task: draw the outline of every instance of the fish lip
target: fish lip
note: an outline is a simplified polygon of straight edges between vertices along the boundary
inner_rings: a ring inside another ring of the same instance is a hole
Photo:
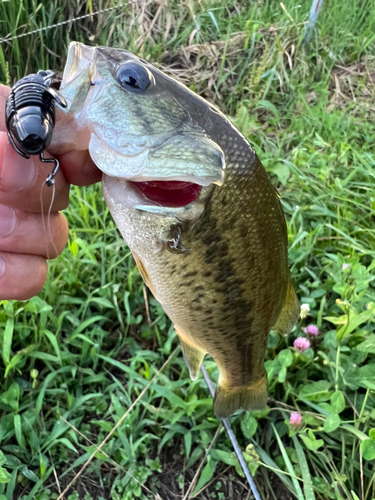
[[[136,182],[159,181],[173,181],[190,182],[204,187],[214,184],[220,185],[224,184],[226,171],[225,164],[222,164],[220,171],[217,169],[215,173],[207,170],[200,175],[195,175],[194,172],[186,173],[182,172],[172,175],[154,175],[154,172],[148,168],[150,163],[150,155],[161,148],[176,136],[172,135],[164,139],[158,144],[151,147],[147,147],[143,144],[137,144],[138,151],[130,152],[122,151],[115,147],[99,134],[95,130],[91,130],[88,148],[91,157],[99,169],[107,176]],[[152,175],[147,175],[147,170],[152,173]]]
[[[123,176],[113,175],[103,172],[103,174],[114,179],[121,181],[128,181],[134,183],[140,183],[153,181],[164,182],[185,182],[198,185],[203,187],[207,187],[213,184],[222,185],[223,181],[215,181],[207,180],[207,178],[182,175],[172,177],[168,177],[152,176],[153,177],[139,175],[133,176]]]
[[[192,220],[197,218],[204,210],[205,203],[210,196],[214,188],[213,184],[203,187],[199,197],[186,205],[179,207],[167,207],[155,201],[149,200],[136,185],[131,179],[121,177],[109,176],[104,174],[102,179],[103,193],[106,199],[110,198],[112,203],[121,208],[137,210],[148,212],[158,215],[165,216],[172,216],[182,220]],[[171,181],[177,180],[169,178],[168,180]],[[159,180],[154,178],[148,180]]]

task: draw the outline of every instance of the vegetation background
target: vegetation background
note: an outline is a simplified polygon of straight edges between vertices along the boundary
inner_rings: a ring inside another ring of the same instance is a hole
[[[70,40],[123,47],[151,61],[223,110],[255,147],[282,196],[288,224],[291,270],[300,301],[310,307],[292,334],[285,338],[270,334],[266,365],[269,377],[269,405],[266,410],[232,417],[232,424],[263,499],[331,499],[370,500],[375,498],[375,290],[374,286],[375,250],[375,95],[375,10],[373,0],[333,0],[325,2],[309,45],[302,44],[311,0],[162,0],[154,2],[146,0],[0,44],[0,80],[9,84],[40,68],[62,70]],[[0,500],[55,500],[177,346],[176,334],[160,307],[146,290],[129,252],[118,234],[102,198],[100,185],[85,189],[72,187],[70,208],[66,212],[71,229],[68,247],[50,266],[49,281],[40,295],[26,302],[2,301],[0,308]],[[174,357],[75,483],[66,498],[129,500],[137,498],[184,499],[193,480],[190,499],[252,499],[227,437],[212,413],[212,402],[202,377],[192,383],[180,353]],[[17,35],[117,4],[113,2],[70,0],[3,0],[0,4],[0,36]],[[294,339],[307,336],[303,329],[313,324],[318,326],[320,335],[310,338],[310,347],[301,353],[293,347]],[[215,365],[208,357],[205,364],[213,380],[218,376]],[[303,417],[300,426],[289,423],[293,410]]]

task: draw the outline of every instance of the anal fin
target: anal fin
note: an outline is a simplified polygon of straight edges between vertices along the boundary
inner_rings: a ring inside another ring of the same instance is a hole
[[[283,335],[289,334],[298,320],[300,313],[300,307],[299,302],[297,297],[291,280],[289,281],[286,294],[282,308],[276,322],[273,327],[278,332]]]
[[[184,359],[189,370],[190,376],[193,381],[197,379],[201,364],[203,360],[206,353],[203,351],[192,345],[183,339],[184,336],[181,331],[176,328],[176,332],[179,338],[181,346]]]

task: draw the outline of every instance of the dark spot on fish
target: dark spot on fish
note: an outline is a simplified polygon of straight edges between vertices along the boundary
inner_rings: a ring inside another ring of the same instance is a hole
[[[185,278],[194,277],[198,275],[198,271],[190,271],[190,272],[183,274],[183,278]]]
[[[202,242],[206,245],[209,246],[213,244],[221,242],[220,241],[220,237],[221,236],[209,233],[208,234],[204,234],[206,235],[202,238]]]
[[[203,276],[205,277],[209,277],[213,274],[212,273],[211,271],[207,271],[203,273]]]
[[[194,281],[195,280],[193,280],[186,282],[182,282],[180,285],[180,287],[191,287],[193,285]]]

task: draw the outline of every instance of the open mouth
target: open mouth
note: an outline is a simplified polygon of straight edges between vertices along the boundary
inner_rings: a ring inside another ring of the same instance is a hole
[[[201,194],[202,186],[191,182],[173,181],[154,181],[139,182],[128,181],[133,186],[139,189],[148,200],[165,207],[176,208],[185,206],[197,200]]]

